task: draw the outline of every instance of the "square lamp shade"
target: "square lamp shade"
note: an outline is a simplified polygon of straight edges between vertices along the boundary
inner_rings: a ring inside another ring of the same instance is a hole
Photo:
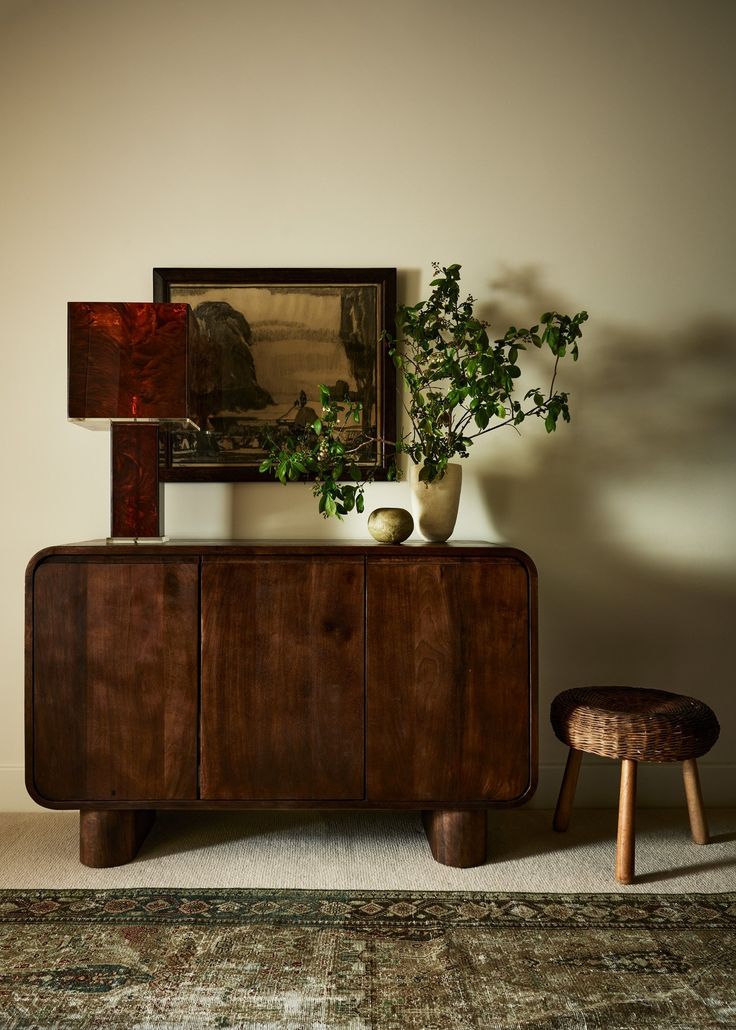
[[[70,419],[89,420],[120,420],[188,421],[190,414],[190,392],[188,358],[190,343],[196,332],[196,321],[189,305],[180,303],[106,303],[72,302],[68,306],[68,414]]]
[[[163,539],[163,485],[159,480],[160,423],[196,423],[191,419],[189,353],[196,335],[196,319],[187,303],[69,302],[68,311],[68,417],[91,426],[111,422],[111,542],[143,542]]]

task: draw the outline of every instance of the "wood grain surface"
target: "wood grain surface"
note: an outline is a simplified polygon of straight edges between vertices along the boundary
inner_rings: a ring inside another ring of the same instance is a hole
[[[457,868],[468,868],[481,865],[485,862],[487,850],[487,815],[485,810],[436,809],[422,811],[422,821],[433,857],[437,862]]]
[[[261,559],[202,563],[202,671],[201,798],[358,799],[364,797],[364,562],[354,559],[324,558]]]
[[[198,563],[191,561],[133,561],[98,563],[47,561],[35,571],[33,615],[33,783],[40,798],[74,801],[177,799],[196,799],[197,759]]]
[[[367,797],[372,800],[496,801],[511,802],[528,792],[533,779],[531,735],[532,683],[530,664],[530,588],[526,569],[515,560],[369,560],[367,570]]]
[[[45,549],[31,560],[26,575],[26,741],[28,790],[38,803],[53,808],[80,807],[83,860],[94,866],[131,858],[151,819],[144,811],[166,808],[421,808],[435,858],[462,867],[484,861],[486,807],[523,804],[536,785],[536,569],[523,551],[476,542],[383,546],[364,541],[174,541],[161,544],[73,544]]]
[[[154,810],[109,810],[88,809],[80,811],[79,838],[79,855],[81,863],[92,868],[106,868],[125,864],[134,858],[155,820],[156,814]]]

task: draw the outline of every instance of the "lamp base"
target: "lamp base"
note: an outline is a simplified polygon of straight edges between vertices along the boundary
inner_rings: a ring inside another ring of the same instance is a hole
[[[130,543],[140,540],[159,541],[163,535],[163,485],[159,479],[159,426],[155,423],[133,422],[113,422],[111,426],[111,525],[110,540]]]
[[[160,536],[152,537],[146,536],[124,537],[117,536],[115,537],[107,537],[105,543],[110,545],[121,544],[129,545],[134,544],[158,544],[168,542],[170,538],[167,536]]]

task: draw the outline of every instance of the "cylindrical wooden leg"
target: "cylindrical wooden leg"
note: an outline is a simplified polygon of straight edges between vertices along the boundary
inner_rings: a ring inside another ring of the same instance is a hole
[[[559,832],[567,831],[569,825],[572,806],[577,785],[583,752],[571,747],[569,753],[553,820],[553,829]]]
[[[155,820],[155,810],[81,810],[80,815],[80,859],[81,863],[94,868],[102,868],[124,864],[133,859]]]
[[[683,777],[692,837],[694,843],[704,845],[710,842],[709,834],[700,785],[697,762],[694,758],[683,762]]]
[[[433,856],[437,862],[455,867],[466,868],[483,864],[486,858],[487,816],[486,811],[482,809],[469,810],[447,809],[422,811],[422,817],[425,830]]]
[[[629,884],[633,882],[635,871],[635,815],[637,764],[634,760],[622,759],[619,805],[616,862],[616,878],[620,883]]]

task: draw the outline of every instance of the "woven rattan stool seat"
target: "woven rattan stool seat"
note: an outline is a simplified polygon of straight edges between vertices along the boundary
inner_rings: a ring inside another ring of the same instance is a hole
[[[683,761],[700,757],[712,747],[719,735],[719,724],[713,711],[704,703],[693,698],[664,691],[620,686],[571,688],[555,697],[551,707],[551,721],[556,736],[567,745],[581,751],[611,758],[660,763]]]
[[[719,735],[719,724],[713,711],[704,703],[693,698],[664,691],[620,686],[569,688],[552,701],[550,716],[555,735],[570,748],[553,821],[554,830],[567,831],[583,754],[588,753],[621,760],[621,772],[616,859],[616,878],[622,883],[633,883],[635,864],[635,804],[638,763],[681,762],[692,836],[696,844],[708,844],[709,837],[696,760],[713,746]]]

